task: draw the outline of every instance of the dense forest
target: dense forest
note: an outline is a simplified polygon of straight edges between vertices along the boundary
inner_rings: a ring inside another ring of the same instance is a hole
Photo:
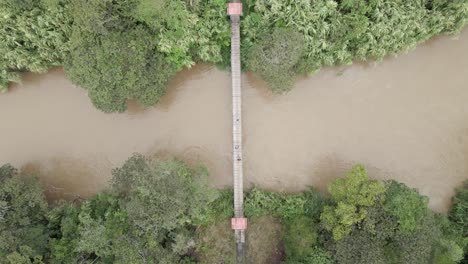
[[[198,63],[212,63],[224,68],[229,65],[230,39],[229,19],[226,14],[226,0],[0,0],[0,90],[5,90],[11,82],[19,82],[21,72],[45,72],[51,67],[63,65],[67,75],[73,83],[86,89],[91,100],[98,109],[107,112],[121,112],[127,109],[127,100],[134,99],[142,106],[152,106],[165,94],[167,82],[180,70]],[[245,70],[252,71],[265,80],[274,92],[289,91],[296,75],[314,73],[324,66],[351,64],[355,60],[380,60],[387,55],[407,50],[440,33],[457,34],[468,22],[468,0],[315,0],[245,0],[241,31],[242,37],[242,61]]]
[[[10,165],[0,166],[0,263],[234,263],[235,254],[233,233],[228,222],[233,213],[233,196],[230,190],[218,191],[207,186],[208,171],[202,166],[190,166],[177,159],[156,160],[135,154],[121,167],[114,169],[110,187],[87,200],[61,201],[48,204],[36,177],[20,173]],[[435,213],[428,209],[428,198],[419,194],[416,190],[396,181],[379,181],[370,179],[365,168],[358,164],[343,178],[339,178],[330,183],[327,195],[312,188],[298,194],[285,194],[253,189],[247,192],[245,200],[245,213],[249,220],[247,240],[247,258],[250,263],[325,264],[383,263],[387,264],[445,264],[468,263],[464,252],[468,252],[468,184],[458,189],[448,216]]]

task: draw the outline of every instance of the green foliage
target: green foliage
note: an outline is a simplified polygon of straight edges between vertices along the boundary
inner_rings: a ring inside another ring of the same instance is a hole
[[[266,34],[259,38],[250,51],[247,61],[247,68],[257,74],[265,80],[273,91],[278,92],[283,92],[289,90],[292,86],[296,73],[296,66],[298,65],[303,53],[304,45],[303,37],[298,33],[290,29],[277,28],[270,34]]]
[[[47,215],[49,232],[50,232],[50,239],[49,241],[51,253],[51,263],[74,263],[78,257],[75,249],[79,241],[79,236],[78,229],[79,221],[78,216],[79,212],[79,208],[69,203],[60,203],[50,210]]]
[[[398,229],[398,224],[396,218],[392,215],[380,207],[372,207],[367,209],[367,215],[365,220],[360,227],[360,229],[365,231],[371,236],[380,241],[387,241],[393,237],[394,237],[395,233]]]
[[[158,42],[153,33],[147,26],[136,23],[128,14],[132,12],[133,1],[96,1],[74,0],[72,11],[74,21],[72,37],[69,44],[71,50],[65,61],[65,70],[72,82],[88,90],[88,94],[95,106],[105,112],[121,112],[127,109],[127,100],[135,98],[141,106],[150,106],[156,103],[165,92],[167,83],[176,71],[176,66],[168,61],[166,57],[157,50]]]
[[[120,168],[114,169],[111,190],[101,193],[80,205],[62,204],[49,212],[48,216],[51,233],[51,263],[80,263],[84,262],[107,263],[176,263],[186,260],[186,256],[195,246],[194,228],[196,223],[201,223],[204,219],[205,208],[216,199],[216,192],[208,188],[206,181],[207,174],[205,168],[192,168],[177,160],[161,161],[150,160],[140,155],[134,155]]]
[[[353,225],[359,223],[366,218],[367,212],[367,208],[375,205],[382,201],[385,190],[385,186],[382,182],[369,180],[367,172],[363,166],[357,165],[348,174],[346,178],[341,178],[334,181],[329,187],[329,191],[337,205],[331,206],[325,206],[320,218],[326,230],[331,231],[335,240],[340,240],[350,233]]]
[[[38,262],[47,251],[47,245],[48,235],[46,225],[45,213],[47,212],[47,204],[41,188],[36,178],[16,175],[15,170],[9,165],[0,166],[0,259],[8,259],[12,263],[19,263],[36,258]]]
[[[463,259],[464,255],[463,249],[453,241],[447,240],[441,240],[436,248],[434,255],[434,263],[441,264],[453,264],[458,263]]]
[[[394,216],[395,216],[398,221],[400,228],[403,232],[410,232],[414,231],[418,223],[428,212],[428,198],[420,195],[416,190],[408,187],[401,183],[391,181],[387,183],[386,198],[384,208]]]
[[[198,19],[197,16],[189,11],[184,1],[162,0],[139,0],[131,15],[138,20],[145,23],[155,32],[158,51],[166,55],[168,61],[176,66],[179,70],[185,66],[190,66],[194,64],[190,51],[197,41],[197,37],[195,33]]]
[[[40,1],[24,0],[18,1],[0,0],[0,54],[2,54],[0,61],[0,91],[8,87],[9,82],[19,82],[19,77],[18,72],[26,71],[39,72],[44,72],[51,67],[62,64],[63,58],[67,51],[67,47],[66,43],[68,39],[70,31],[70,19],[63,6],[58,6],[54,9],[48,9],[43,6]]]
[[[188,250],[194,247],[193,232],[190,228],[193,223],[202,221],[204,208],[216,199],[216,192],[207,188],[207,173],[205,168],[192,169],[180,161],[150,161],[139,155],[136,155],[129,159],[124,166],[113,171],[113,186],[112,190],[121,200],[119,204],[131,224],[128,233],[123,231],[124,236],[130,237],[127,241],[135,241],[129,244],[125,243],[121,246],[125,248],[131,246],[136,254],[143,247],[148,260],[154,259],[162,255],[167,257],[166,261],[172,262],[179,258],[178,256],[186,254]],[[115,258],[122,259],[122,263],[134,261],[122,252]],[[148,247],[142,245],[153,245]]]
[[[397,250],[399,262],[397,263],[406,263],[425,264],[430,262],[433,249],[435,248],[437,241],[436,239],[441,236],[440,230],[435,223],[433,216],[428,216],[419,221],[416,231],[412,233],[402,232],[403,231],[396,232],[392,243]]]
[[[94,38],[83,36],[74,38],[72,42],[72,51],[66,62],[66,71],[72,82],[87,89],[90,97],[95,106],[105,112],[121,112],[126,110],[128,99],[136,99],[141,106],[150,106],[157,102],[165,92],[167,82],[175,72],[174,66],[166,62],[165,58],[155,50],[155,43],[149,31],[140,26],[123,32],[113,32]]]
[[[332,264],[336,263],[330,252],[329,252],[322,248],[318,247],[314,248],[311,254],[302,259],[289,259],[282,263],[287,264]]]
[[[262,191],[254,188],[246,194],[244,205],[245,215],[248,217],[258,217],[266,215],[271,215],[278,218],[289,219],[304,215],[304,209],[305,199],[303,194],[297,194],[287,195],[274,192]]]
[[[219,192],[219,196],[204,209],[199,218],[196,224],[204,226],[212,225],[218,222],[223,220],[228,219],[234,215],[234,210],[233,206],[234,202],[233,190],[223,190]]]
[[[334,241],[329,241],[324,237],[328,249],[332,251],[338,263],[414,263],[418,264],[435,263],[458,263],[463,255],[464,238],[457,232],[457,228],[444,216],[431,213],[428,208],[428,200],[414,189],[409,188],[403,184],[392,181],[387,182],[386,186],[381,182],[368,180],[366,172],[362,166],[357,166],[349,173],[347,178],[335,180],[328,188],[336,205],[326,206],[321,216],[321,223],[325,229],[332,233]]]
[[[194,10],[198,17],[195,34],[197,39],[192,52],[196,61],[214,63],[224,65],[226,66],[230,60],[230,28],[229,19],[226,15],[226,0],[204,0],[199,2]],[[188,0],[192,3],[199,0]]]
[[[419,220],[417,227],[412,234],[400,230],[397,219],[383,208],[379,206],[370,208],[369,207],[366,219],[359,225],[354,225],[351,233],[342,239],[331,245],[330,248],[335,253],[335,257],[338,263],[433,263],[431,253],[435,250],[439,250],[443,244],[439,243],[442,234],[432,215],[427,214],[423,219]]]
[[[372,206],[383,199],[382,195],[385,191],[385,187],[382,182],[370,180],[368,178],[367,170],[361,165],[357,165],[352,168],[352,170],[348,173],[346,178],[340,178],[335,180],[329,187],[329,191],[335,201],[340,202],[340,201],[344,202],[345,201],[350,204],[361,206]]]
[[[154,228],[154,226],[171,230],[185,224],[189,224],[202,218],[202,214],[206,205],[214,201],[217,196],[217,192],[208,188],[207,178],[208,174],[206,168],[202,167],[193,169],[189,167],[182,162],[177,160],[164,162],[145,160],[145,158],[139,155],[135,155],[127,161],[127,162],[122,168],[114,170],[114,176],[113,183],[114,189],[120,197],[125,194],[126,208],[130,218],[137,223],[141,230]],[[147,222],[148,216],[151,216],[151,221]],[[139,168],[135,164],[143,164]],[[151,207],[146,206],[151,203]]]
[[[450,220],[460,227],[462,231],[463,237],[468,237],[468,182],[465,183],[463,187],[456,190],[456,194],[453,199],[453,203],[449,213]]]
[[[0,91],[5,90],[10,82],[19,82],[20,73],[25,71],[44,72],[51,67],[65,64],[67,74],[74,83],[86,89],[94,105],[105,112],[120,112],[125,110],[127,99],[136,99],[143,107],[155,104],[164,93],[167,82],[175,72],[199,62],[214,63],[226,68],[230,60],[230,28],[224,0],[15,0],[0,0]],[[349,64],[356,60],[381,59],[385,56],[407,50],[437,34],[444,33],[458,33],[468,22],[468,3],[464,0],[411,1],[397,0],[348,0],[344,1],[322,0],[315,1],[249,0],[244,2],[244,13],[241,26],[242,60],[246,69],[251,70],[267,81],[273,92],[283,92],[290,89],[297,74],[312,73],[324,66]]]
[[[10,254],[6,257],[6,263],[15,264],[43,264],[42,257],[37,255],[33,256],[34,254],[32,249],[26,246],[21,246],[18,253],[18,251],[17,251]]]
[[[384,253],[384,241],[377,239],[373,236],[366,232],[362,231],[354,231],[348,236],[336,242],[336,249],[335,257],[338,263],[342,264],[367,263],[373,263],[377,264],[382,263],[382,264],[386,263],[386,257]]]
[[[451,208],[449,212],[449,219],[453,224],[455,228],[446,228],[449,230],[457,230],[457,233],[464,239],[457,244],[461,245],[464,249],[465,253],[464,263],[468,263],[468,182],[465,182],[463,187],[457,189],[456,194],[453,199],[453,203]]]
[[[302,262],[304,264],[334,264],[335,260],[333,256],[329,252],[324,249],[317,247],[316,247],[311,255],[307,256]]]
[[[88,94],[95,106],[105,112],[121,112],[127,109],[127,100],[134,99],[143,107],[153,106],[164,95],[168,81],[175,73],[185,67],[190,67],[197,61],[217,63],[222,60],[221,51],[222,47],[229,47],[230,32],[225,10],[225,1],[204,1],[191,8],[193,2],[161,0],[126,0],[122,1],[100,0],[72,0],[73,31],[69,45],[71,50],[65,61],[65,69],[72,82],[88,90]]]
[[[210,263],[225,262],[230,263],[234,261],[233,238],[228,219],[232,216],[233,195],[231,191],[218,192],[208,188],[206,167],[191,167],[178,160],[150,160],[136,153],[121,167],[114,170],[111,188],[79,204],[62,201],[49,209],[37,179],[18,174],[11,165],[0,166],[0,263],[195,263],[192,257],[193,251],[203,261]],[[245,215],[250,218],[248,237],[248,256],[254,263],[266,263],[278,252],[283,238],[287,264],[378,263],[451,264],[460,263],[467,243],[464,227],[464,207],[466,187],[458,190],[449,218],[431,213],[427,207],[427,200],[414,190],[396,182],[387,182],[387,189],[382,181],[370,181],[363,166],[356,166],[350,172],[347,178],[335,180],[330,186],[331,199],[326,199],[316,190],[312,188],[300,194],[283,194],[253,189],[245,195]],[[400,210],[395,210],[395,203],[400,203]],[[337,240],[335,230],[342,236]],[[412,223],[409,231],[406,222]]]
[[[442,33],[456,33],[468,23],[468,3],[463,0],[415,1],[393,0],[379,0],[363,1],[357,0],[335,1],[324,0],[316,1],[301,0],[295,1],[267,0],[257,0],[246,3],[248,10],[243,18],[244,26],[242,30],[243,45],[248,49],[257,45],[262,40],[258,37],[265,32],[272,32],[279,28],[287,28],[302,35],[304,40],[304,51],[295,73],[309,73],[314,72],[323,66],[334,65],[350,64],[355,60],[380,59],[389,54],[393,54],[410,49],[433,36]],[[278,88],[276,85],[271,87],[275,92]]]
[[[313,220],[305,216],[301,216],[290,220],[286,222],[285,227],[286,225],[284,240],[285,252],[288,258],[297,260],[304,259],[309,256],[313,254],[314,250],[314,246],[317,244],[318,236],[316,224],[313,221]]]
[[[330,203],[330,201],[321,193],[315,188],[314,187],[310,187],[307,191],[304,192],[304,196],[305,200],[304,209],[305,214],[317,222],[320,220],[320,216],[323,210],[324,206]]]

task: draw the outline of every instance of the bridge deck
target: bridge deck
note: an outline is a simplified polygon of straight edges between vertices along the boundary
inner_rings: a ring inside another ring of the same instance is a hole
[[[233,124],[232,128],[233,152],[233,169],[234,191],[234,218],[244,218],[243,207],[243,166],[242,143],[242,116],[241,77],[240,46],[240,15],[242,12],[242,6],[239,1],[234,0],[228,7],[228,13],[231,19],[231,54],[232,100],[232,118]],[[244,257],[245,229],[235,229],[235,235],[237,247],[237,263],[243,263]]]

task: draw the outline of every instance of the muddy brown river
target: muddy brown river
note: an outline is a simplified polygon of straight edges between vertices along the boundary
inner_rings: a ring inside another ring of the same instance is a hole
[[[371,177],[398,180],[418,189],[422,193],[430,197],[430,207],[442,212],[448,208],[454,187],[459,186],[468,176],[468,29],[457,39],[445,37],[435,39],[406,54],[386,59],[378,64],[359,64],[349,67],[326,69],[311,77],[299,79],[289,94],[279,96],[270,94],[262,82],[248,74],[243,79],[245,156],[245,184],[281,191],[299,191],[311,184],[324,189],[327,183],[340,176],[354,164],[361,163],[368,167]],[[204,162],[210,170],[211,183],[215,186],[227,186],[231,184],[231,149],[230,74],[208,66],[199,66],[179,74],[171,84],[168,94],[159,106],[144,111],[133,105],[127,114],[105,114],[94,109],[84,90],[73,86],[66,78],[60,68],[43,75],[27,74],[22,85],[11,87],[10,92],[0,95],[0,163],[9,162],[25,171],[38,174],[50,198],[73,198],[79,195],[86,197],[106,187],[112,168],[121,165],[134,151],[149,155],[176,155],[192,162]]]

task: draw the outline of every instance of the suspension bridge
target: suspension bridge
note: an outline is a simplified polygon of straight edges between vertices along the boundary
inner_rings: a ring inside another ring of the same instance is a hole
[[[234,230],[236,245],[236,262],[240,264],[244,263],[245,255],[245,234],[247,227],[247,220],[244,216],[243,207],[243,167],[242,144],[242,108],[241,85],[241,70],[240,47],[240,17],[242,14],[242,4],[240,0],[233,0],[228,4],[227,13],[230,17],[231,25],[231,66],[232,106],[232,135],[233,149],[232,153],[233,161],[233,175],[234,197],[234,216],[231,220],[232,229]]]

